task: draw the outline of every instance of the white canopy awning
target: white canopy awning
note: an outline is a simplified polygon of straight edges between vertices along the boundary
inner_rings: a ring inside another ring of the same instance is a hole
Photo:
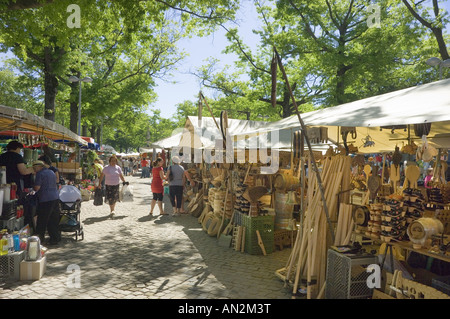
[[[393,151],[396,145],[400,147],[407,144],[409,139],[416,140],[415,144],[420,144],[421,137],[414,135],[414,124],[432,123],[430,134],[426,137],[432,145],[439,148],[450,148],[450,79],[439,81],[393,92],[311,112],[301,114],[301,118],[307,127],[328,127],[328,139],[337,143],[343,141],[338,127],[356,127],[357,135],[355,139],[349,137],[347,143],[358,147],[359,152],[366,153],[386,152]],[[281,135],[287,136],[283,131],[300,129],[300,123],[297,115],[268,124],[256,130],[242,131],[236,134],[237,139],[248,139],[249,137],[279,130]],[[364,139],[369,136],[374,143],[372,147],[363,147]],[[392,132],[392,126],[405,126]]]

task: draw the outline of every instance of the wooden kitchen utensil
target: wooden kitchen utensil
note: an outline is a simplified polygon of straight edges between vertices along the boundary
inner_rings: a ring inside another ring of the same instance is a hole
[[[405,172],[405,181],[403,187],[403,189],[406,189],[408,185],[407,185],[409,182],[409,187],[412,188],[417,189],[417,181],[420,176],[420,170],[418,166],[414,165],[410,165],[406,167]]]
[[[379,176],[375,175],[373,175],[369,177],[368,182],[368,188],[370,192],[370,196],[372,200],[372,202],[375,200],[377,193],[381,185]]]
[[[392,164],[390,170],[390,183],[392,184],[393,188],[393,192],[396,193],[397,191],[397,183],[399,182],[400,178],[400,168],[394,164]]]
[[[372,167],[369,165],[365,165],[363,171],[364,169],[364,171],[366,178],[366,184],[368,183],[369,177],[372,170]]]

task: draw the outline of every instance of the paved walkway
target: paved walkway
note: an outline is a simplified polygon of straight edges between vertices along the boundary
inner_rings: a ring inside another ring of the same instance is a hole
[[[154,218],[148,215],[151,199],[150,180],[127,176],[126,178],[134,188],[134,202],[117,203],[115,219],[109,219],[109,206],[94,206],[92,201],[82,203],[81,219],[84,226],[84,241],[76,241],[69,233],[63,233],[63,241],[58,247],[49,247],[47,254],[47,269],[44,277],[37,281],[10,281],[0,283],[0,299],[33,298],[62,299],[92,299],[96,298],[117,299],[248,299],[291,299],[291,292],[274,273],[277,269],[284,267],[290,254],[289,248],[264,256],[256,256],[237,252],[228,247],[228,243],[209,236],[203,230],[197,219],[188,214],[177,217],[160,216],[156,205]],[[79,270],[79,281],[74,280],[76,273],[68,272],[68,266]],[[165,210],[171,212],[171,207],[165,195]]]

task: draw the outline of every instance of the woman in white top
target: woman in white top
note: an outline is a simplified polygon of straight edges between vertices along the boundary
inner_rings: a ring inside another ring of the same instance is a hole
[[[109,164],[103,170],[100,179],[99,185],[101,186],[104,177],[105,178],[106,194],[106,198],[110,207],[110,217],[112,218],[115,213],[115,205],[119,198],[119,191],[120,179],[124,184],[126,183],[121,168],[118,164],[118,160],[116,156],[112,155],[109,160]]]

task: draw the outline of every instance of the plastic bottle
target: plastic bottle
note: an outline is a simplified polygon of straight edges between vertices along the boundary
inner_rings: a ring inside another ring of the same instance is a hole
[[[17,195],[17,187],[16,183],[11,183],[10,195],[10,199],[13,200],[17,198],[16,193]]]
[[[17,211],[16,218],[20,218],[22,217],[24,212],[23,207],[24,206],[20,205],[17,207]]]
[[[9,184],[6,184],[1,186],[4,188],[4,202],[9,202],[10,200],[11,191],[10,187],[11,188]]]
[[[4,255],[3,254],[3,234],[0,234],[0,256]]]
[[[0,180],[0,184],[6,184],[6,167],[4,166],[0,166],[0,173],[1,175]]]
[[[14,251],[20,251],[20,237],[18,232],[14,232],[13,235],[14,247]]]
[[[8,233],[7,235],[6,233],[6,236],[8,244],[8,253],[13,253],[15,251],[14,246],[14,242],[13,235]]]
[[[5,235],[6,235],[6,232],[2,232],[2,238],[0,240],[1,242],[0,247],[1,245],[0,255],[7,255],[8,253],[8,241]]]

